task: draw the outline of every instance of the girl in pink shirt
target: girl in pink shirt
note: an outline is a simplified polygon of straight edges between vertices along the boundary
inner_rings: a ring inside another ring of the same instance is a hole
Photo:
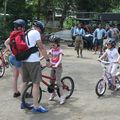
[[[62,70],[63,72],[62,65],[62,61],[63,51],[60,47],[60,39],[58,37],[52,36],[50,40],[51,42],[51,49],[49,50],[49,54],[51,58],[51,67],[52,65],[51,73],[51,77],[55,77],[56,79],[57,84],[59,88],[61,97],[60,98],[60,104],[64,104],[65,100],[65,96],[63,94],[63,90],[61,80]],[[53,100],[53,99],[56,95],[54,92],[50,94],[50,96],[49,100]],[[52,85],[53,84],[56,82],[52,80],[50,81]]]

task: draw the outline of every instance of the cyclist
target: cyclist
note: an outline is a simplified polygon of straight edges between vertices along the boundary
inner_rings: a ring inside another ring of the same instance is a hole
[[[37,20],[33,23],[33,27],[32,28],[28,33],[26,37],[26,41],[29,40],[29,44],[28,46],[29,48],[32,47],[36,45],[38,46],[39,51],[36,52],[30,55],[28,59],[23,61],[22,66],[23,82],[24,82],[23,89],[24,89],[26,83],[29,83],[27,82],[32,81],[33,85],[32,93],[33,99],[33,106],[29,105],[27,106],[30,106],[32,108],[32,112],[34,113],[39,112],[43,113],[48,112],[48,109],[45,108],[41,106],[39,106],[38,100],[39,94],[39,90],[40,82],[42,79],[41,70],[40,59],[40,55],[39,53],[40,51],[46,60],[46,65],[49,66],[50,64],[49,55],[48,57],[47,52],[45,48],[42,43],[41,37],[41,33],[44,32],[44,26],[42,22]],[[24,109],[25,107],[25,106],[22,102],[21,104],[21,109]],[[27,41],[26,43],[28,43]]]
[[[107,42],[107,48],[105,52],[99,59],[100,60],[104,59],[106,56],[107,58],[110,63],[110,65],[108,67],[108,71],[112,76],[112,86],[110,86],[110,89],[115,90],[116,86],[115,85],[115,76],[117,72],[118,66],[118,64],[116,63],[119,56],[119,54],[117,48],[115,48],[116,44],[115,40],[110,38],[109,38]]]
[[[21,65],[22,65],[20,61],[17,61],[14,55],[12,53],[9,58],[10,62],[12,66],[13,74],[13,81],[12,85],[13,83],[12,87],[13,85],[13,90],[14,92],[13,97],[19,97],[21,94],[18,89],[17,83],[19,75],[21,72]],[[17,20],[13,22],[14,26],[14,31],[17,31],[15,32],[20,31],[24,32],[26,23],[25,22],[24,20],[20,19]],[[10,43],[10,39],[8,38],[5,42],[5,44],[6,48],[8,48],[11,52]]]
[[[54,36],[51,36],[49,40],[50,40],[51,44],[51,49],[49,50],[49,54],[51,58],[51,67],[52,65],[51,73],[51,77],[55,77],[57,82],[57,84],[59,88],[61,97],[60,98],[60,103],[61,105],[64,104],[65,100],[65,95],[64,97],[63,90],[61,80],[61,75],[63,70],[62,67],[62,61],[63,51],[60,47],[60,38],[56,36],[52,35]],[[53,100],[56,95],[54,92],[50,94],[50,96],[49,100]],[[54,84],[55,81],[51,80],[50,83],[51,81],[51,85],[55,85]]]

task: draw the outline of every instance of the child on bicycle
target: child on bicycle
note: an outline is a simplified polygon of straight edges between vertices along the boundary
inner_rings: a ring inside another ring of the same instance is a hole
[[[60,47],[60,38],[57,37],[53,35],[54,36],[51,36],[49,40],[50,40],[51,44],[51,50],[50,48],[49,53],[51,60],[51,68],[52,66],[51,73],[51,77],[56,78],[56,81],[59,88],[61,97],[60,98],[60,104],[64,104],[65,100],[65,96],[63,94],[63,90],[61,80],[62,70],[63,72],[62,65],[62,60],[63,52],[61,48]],[[50,96],[49,100],[53,100],[56,95],[54,91],[53,93],[50,94]],[[50,83],[54,85],[55,83],[55,81],[51,80]]]
[[[110,73],[112,77],[112,86],[110,86],[110,89],[115,90],[116,86],[115,85],[115,77],[117,72],[118,66],[117,59],[118,61],[119,54],[117,48],[115,48],[116,44],[115,40],[110,38],[109,38],[107,42],[107,48],[103,55],[98,59],[101,60],[107,57],[107,58],[110,63],[110,65],[108,67],[108,73]]]

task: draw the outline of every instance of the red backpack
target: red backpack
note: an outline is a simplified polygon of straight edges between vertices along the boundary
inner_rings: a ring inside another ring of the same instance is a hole
[[[14,56],[15,55],[16,55],[27,50],[28,48],[27,44],[25,42],[25,33],[21,31],[13,31],[10,35],[10,44],[11,50]]]
[[[16,58],[18,61],[25,60],[33,53],[37,52],[38,51],[38,47],[35,46],[30,48],[28,47],[25,41],[25,37],[27,35],[22,31],[13,31],[12,33],[11,31],[10,38],[10,45],[12,53]],[[29,45],[29,41],[28,39],[28,43]],[[29,32],[28,30],[27,34]]]

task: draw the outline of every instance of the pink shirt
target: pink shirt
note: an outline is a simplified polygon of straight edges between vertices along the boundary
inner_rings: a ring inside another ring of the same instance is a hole
[[[54,48],[50,49],[49,54],[52,56],[51,61],[52,64],[56,64],[59,60],[59,57],[61,53],[63,56],[63,50],[61,48],[53,49]]]

